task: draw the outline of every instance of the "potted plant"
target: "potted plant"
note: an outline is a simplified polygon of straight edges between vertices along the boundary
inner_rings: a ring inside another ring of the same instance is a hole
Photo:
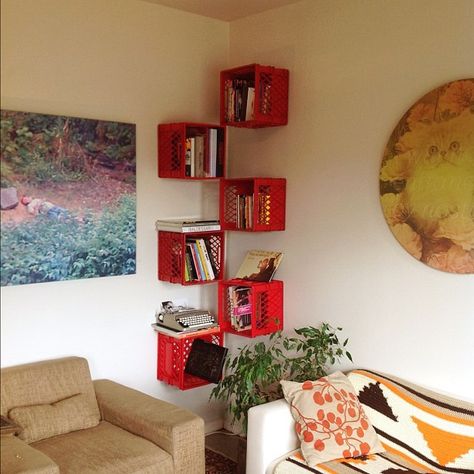
[[[288,337],[279,332],[270,335],[266,342],[260,341],[251,346],[246,344],[236,355],[230,355],[226,358],[225,367],[226,374],[212,391],[209,397],[227,401],[232,423],[240,423],[245,434],[247,430],[247,412],[251,407],[283,397],[279,382],[283,379],[288,379],[298,381],[315,380],[327,374],[327,369],[345,356],[352,362],[352,357],[346,348],[348,338],[341,344],[336,334],[343,329],[333,328],[327,323],[322,323],[318,329],[312,326],[294,329],[296,336]]]

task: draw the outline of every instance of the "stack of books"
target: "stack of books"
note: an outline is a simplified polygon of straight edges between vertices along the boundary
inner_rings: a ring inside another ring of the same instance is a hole
[[[218,219],[202,219],[190,217],[191,218],[171,219],[160,219],[156,221],[156,229],[159,231],[164,231],[184,233],[190,233],[214,231],[219,231],[221,228],[220,223]]]

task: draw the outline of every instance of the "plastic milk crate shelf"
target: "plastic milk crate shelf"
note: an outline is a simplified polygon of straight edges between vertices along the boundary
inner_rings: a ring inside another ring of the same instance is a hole
[[[220,78],[220,89],[221,99],[220,120],[222,125],[227,125],[236,127],[257,128],[286,125],[288,121],[288,102],[289,70],[256,64],[252,64],[222,71]]]
[[[252,338],[263,335],[270,334],[283,329],[283,282],[276,280],[269,282],[256,282],[238,279],[219,281],[218,296],[218,320],[222,331]]]
[[[186,285],[202,284],[214,282],[223,279],[224,243],[224,235],[223,231],[211,232],[185,233],[162,231],[158,231],[158,279],[164,281]],[[210,258],[214,279],[209,273],[207,269],[202,268],[203,260],[199,258],[196,242],[198,240],[204,241],[207,252]]]
[[[223,344],[223,334],[218,330],[213,331],[208,331],[196,332],[175,337],[160,333],[157,334],[158,339],[157,374],[158,379],[182,390],[186,390],[206,385],[210,382],[199,377],[185,373],[185,367],[194,340],[199,339],[222,346]]]
[[[225,230],[256,231],[280,231],[285,229],[286,187],[286,179],[282,178],[237,178],[233,179],[221,179],[220,184],[220,216],[221,228]]]
[[[219,125],[185,122],[162,124],[158,125],[158,173],[161,178],[197,179],[201,180],[214,179],[225,176],[226,128]]]

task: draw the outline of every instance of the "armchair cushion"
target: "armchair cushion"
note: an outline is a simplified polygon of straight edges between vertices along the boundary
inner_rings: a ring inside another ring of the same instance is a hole
[[[11,474],[59,474],[59,468],[57,464],[46,455],[14,436],[2,436],[1,441],[1,472]]]
[[[96,380],[94,383],[97,399],[101,413],[103,419],[151,441],[173,456],[174,474],[191,474],[204,472],[205,467],[204,444],[204,424],[201,418],[189,411],[161,400],[156,399],[143,393],[108,380]]]
[[[22,428],[19,437],[28,443],[77,430],[89,428],[98,425],[100,415],[97,405],[89,404],[84,394],[78,394],[71,397],[56,402],[51,404],[46,404],[18,407],[11,409],[8,414],[11,420],[17,424]]]
[[[69,473],[92,474],[146,474],[168,474],[173,472],[173,463],[170,455],[149,441],[102,420],[96,427],[85,430],[80,430],[39,441],[30,445],[50,457],[59,466],[60,472]]]

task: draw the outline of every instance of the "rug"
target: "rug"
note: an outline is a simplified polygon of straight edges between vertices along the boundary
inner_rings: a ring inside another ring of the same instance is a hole
[[[237,471],[237,463],[209,449],[205,449],[206,470],[205,471],[206,474],[235,474]]]

